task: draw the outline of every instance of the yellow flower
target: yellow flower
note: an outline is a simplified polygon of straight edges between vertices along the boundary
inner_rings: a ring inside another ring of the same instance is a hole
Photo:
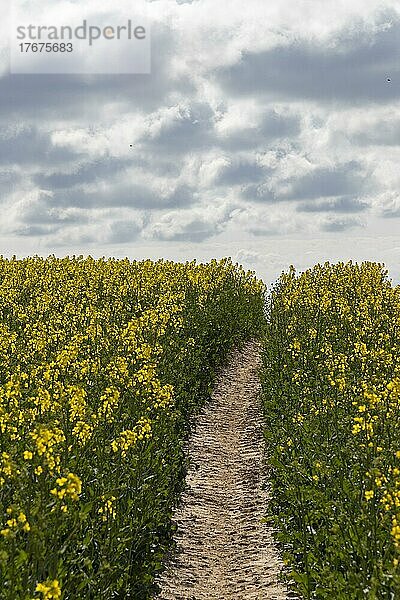
[[[365,497],[367,501],[368,501],[374,497],[374,491],[372,490],[368,490],[370,491],[365,491]]]
[[[56,482],[58,487],[52,489],[50,493],[60,500],[67,498],[71,499],[73,501],[79,500],[79,495],[81,494],[81,490],[82,486],[80,478],[76,474],[70,473],[65,477],[57,478]]]
[[[73,434],[78,440],[81,445],[85,445],[90,439],[92,435],[93,431],[93,427],[83,421],[78,421],[73,429]]]
[[[61,596],[61,590],[60,585],[58,580],[49,580],[49,579],[44,582],[37,584],[35,591],[43,594],[42,600],[60,600]]]
[[[106,521],[110,518],[115,518],[116,513],[115,508],[116,496],[111,496],[107,499],[104,495],[100,497],[104,504],[98,510],[98,514],[102,515],[102,521]]]
[[[11,536],[12,534],[12,530],[10,528],[6,528],[1,530],[0,529],[0,533],[3,537],[7,538]]]
[[[150,438],[152,434],[151,423],[149,419],[142,417],[138,421],[133,430],[126,430],[121,433],[119,437],[110,444],[114,452],[121,451],[121,454],[124,458],[127,454],[128,450],[135,446],[138,440],[142,440],[146,438]]]

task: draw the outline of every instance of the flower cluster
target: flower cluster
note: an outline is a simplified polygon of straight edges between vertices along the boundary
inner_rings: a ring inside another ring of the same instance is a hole
[[[38,583],[35,589],[36,592],[41,593],[41,600],[61,600],[61,590],[60,585],[58,580],[47,580],[44,582]]]
[[[73,473],[69,473],[66,477],[57,478],[56,481],[57,487],[50,490],[50,493],[58,499],[63,501],[70,500],[74,501],[78,501],[82,490],[82,483],[79,477]],[[65,510],[67,506],[66,504],[62,504],[62,508]]]
[[[128,451],[137,444],[137,442],[150,438],[152,433],[151,422],[146,418],[141,417],[133,430],[126,430],[122,431],[116,440],[112,441],[111,446],[114,452],[120,452],[123,457],[126,457]]]
[[[20,511],[21,510],[16,511],[12,507],[8,507],[6,512],[8,517],[5,528],[0,530],[0,535],[6,538],[14,538],[17,532],[24,532],[26,533],[30,531],[30,525],[24,512]]]

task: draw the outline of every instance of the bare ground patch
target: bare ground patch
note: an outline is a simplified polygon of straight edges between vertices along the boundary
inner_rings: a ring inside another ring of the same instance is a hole
[[[248,343],[243,350],[234,352],[227,367],[221,375],[211,400],[197,418],[196,427],[189,444],[190,467],[187,479],[187,488],[174,518],[178,526],[176,538],[178,549],[159,583],[162,590],[158,600],[285,600],[292,597],[278,580],[281,563],[269,525],[262,522],[268,501],[263,464],[262,410],[257,372],[260,365],[259,347],[254,343]]]

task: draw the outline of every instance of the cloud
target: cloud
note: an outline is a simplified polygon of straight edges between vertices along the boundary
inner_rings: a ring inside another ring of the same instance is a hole
[[[394,118],[386,118],[371,123],[367,123],[364,129],[354,133],[351,137],[353,142],[362,146],[369,146],[373,145],[382,146],[399,146],[400,138],[400,119]]]
[[[400,99],[400,68],[398,60],[400,25],[399,16],[393,11],[388,14],[383,13],[377,19],[377,23],[367,31],[362,22],[355,22],[351,28],[332,35],[329,43],[324,40],[299,38],[263,51],[255,52],[244,50],[239,61],[232,65],[220,68],[215,73],[215,78],[227,93],[249,96],[260,95],[274,99],[311,100],[321,102],[362,103],[376,102],[385,103]],[[390,74],[391,82],[386,81]]]
[[[400,217],[400,193],[396,190],[392,191],[386,191],[374,197],[372,205],[375,211],[378,215],[383,217],[387,219],[396,218]]]
[[[271,169],[265,181],[260,184],[252,183],[243,187],[242,196],[246,199],[257,202],[272,203],[287,201],[314,200],[324,198],[343,197],[362,193],[366,182],[367,176],[364,172],[361,164],[355,160],[344,164],[335,164],[328,166],[297,165],[298,171],[294,170],[292,177],[287,177],[285,171],[278,163],[277,168]],[[343,198],[337,204],[339,210],[347,205]],[[313,204],[305,204],[305,210],[309,209]],[[375,183],[371,178],[368,183],[371,187]],[[283,166],[286,161],[282,160]],[[302,174],[307,168],[307,172]]]
[[[28,118],[36,120],[47,119],[53,121],[72,119],[83,122],[93,122],[94,113],[97,119],[107,119],[110,110],[114,111],[117,103],[120,109],[128,110],[132,104],[142,110],[153,110],[163,105],[169,94],[178,92],[189,97],[195,90],[193,83],[188,77],[183,77],[171,68],[171,58],[178,52],[177,37],[171,29],[171,24],[159,17],[152,24],[152,74],[114,75],[64,75],[60,74],[48,75],[20,75],[6,74],[0,77],[0,113],[13,119]],[[126,20],[126,14],[132,11],[126,5],[126,13],[122,4],[118,10],[114,9],[116,19]]]
[[[266,185],[250,184],[242,188],[241,195],[243,199],[256,202],[261,202],[272,203],[276,201],[276,197],[273,191]]]
[[[261,258],[260,253],[251,250],[241,249],[234,255],[233,259],[237,262],[242,265],[246,265],[251,267],[255,267],[260,264]]]
[[[208,239],[222,232],[232,217],[234,207],[230,202],[216,200],[213,204],[205,205],[201,209],[199,208],[178,212],[174,211],[164,214],[159,220],[152,223],[147,230],[147,237],[157,240],[177,241],[195,243],[203,242]]]
[[[238,150],[246,150],[251,148],[266,147],[277,139],[287,138],[291,139],[295,138],[300,134],[301,128],[301,121],[298,115],[283,114],[274,109],[267,109],[265,113],[256,124],[243,125],[243,118],[238,115],[235,126],[223,132],[218,139],[219,142],[223,148],[233,151]]]
[[[44,173],[39,173],[35,175],[34,180],[37,185],[47,190],[53,190],[71,188],[79,185],[86,184],[107,179],[110,177],[115,177],[121,171],[132,165],[133,160],[111,157],[104,157],[90,162],[83,162],[75,164],[73,162],[71,171],[57,171],[48,174]],[[78,158],[71,153],[74,159]],[[67,165],[64,163],[64,170]]]
[[[321,223],[321,230],[327,232],[341,232],[346,231],[350,229],[357,228],[362,226],[362,222],[355,218],[339,217],[333,216],[329,216],[324,219]]]
[[[37,127],[20,125],[16,127],[14,131],[10,128],[5,130],[0,137],[0,165],[22,165],[20,164],[41,165],[44,161],[47,165],[56,164],[63,164],[67,161],[76,158],[76,154],[65,148],[57,147],[52,144],[51,136],[48,132],[40,131]]]
[[[146,147],[156,148],[160,152],[167,151],[170,153],[178,153],[198,151],[201,148],[209,147],[213,140],[212,136],[214,112],[208,104],[195,102],[188,105],[177,105],[158,112],[154,116],[149,119],[149,127],[143,139],[139,141]]]
[[[266,174],[266,172],[262,165],[253,160],[254,161],[238,158],[233,158],[220,169],[215,179],[215,184],[229,186],[242,184],[261,180]]]
[[[295,213],[289,203],[286,203],[285,207],[279,206],[268,206],[267,208],[261,205],[250,205],[234,210],[231,215],[229,226],[234,238],[241,236],[245,233],[258,238],[262,238],[279,237],[283,235],[294,234],[307,228],[307,222],[303,216]]]
[[[283,194],[285,198],[298,200],[307,199],[314,199],[324,197],[341,196],[361,192],[365,184],[365,176],[362,170],[362,165],[356,161],[351,161],[342,165],[335,165],[327,167],[317,167],[308,173],[293,181],[289,181],[290,189],[287,193]]]
[[[194,192],[188,186],[178,186],[174,189],[163,193],[149,184],[135,184],[128,181],[118,182],[111,180],[90,187],[80,186],[54,191],[54,201],[58,206],[71,207],[79,207],[87,209],[92,209],[110,207],[121,207],[159,210],[190,206],[194,201]]]
[[[344,197],[332,198],[320,201],[304,202],[298,204],[297,209],[300,212],[312,213],[317,212],[353,213],[358,213],[366,211],[371,205],[357,197],[345,196]]]
[[[2,222],[1,231],[7,235],[11,234],[24,238],[40,238],[44,241],[46,246],[59,247],[71,244],[82,243],[94,244],[98,243],[111,244],[127,244],[131,243],[139,238],[146,224],[146,218],[142,213],[132,210],[127,211],[118,207],[108,208],[98,208],[90,210],[84,208],[70,207],[61,207],[54,204],[54,199],[51,193],[34,190],[25,194],[22,198],[14,200],[10,207],[7,221]]]
[[[140,222],[130,220],[126,221],[119,220],[112,223],[110,229],[110,234],[107,240],[111,243],[130,243],[138,238],[142,229]]]
[[[21,177],[19,173],[11,169],[4,169],[4,168],[0,170],[0,202],[3,202],[5,198],[11,194],[17,187],[21,181]]]
[[[61,208],[53,204],[53,200],[51,194],[35,190],[31,190],[21,194],[13,194],[9,200],[6,214],[3,218],[1,225],[1,230],[5,233],[11,233],[17,236],[33,237],[46,236],[57,232],[63,229],[87,222],[87,216],[80,209]]]

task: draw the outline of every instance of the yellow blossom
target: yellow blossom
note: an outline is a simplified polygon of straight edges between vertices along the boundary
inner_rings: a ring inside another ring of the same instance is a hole
[[[60,585],[58,580],[51,580],[49,579],[44,582],[37,584],[35,591],[42,594],[42,600],[60,600],[61,596],[61,590]]]

